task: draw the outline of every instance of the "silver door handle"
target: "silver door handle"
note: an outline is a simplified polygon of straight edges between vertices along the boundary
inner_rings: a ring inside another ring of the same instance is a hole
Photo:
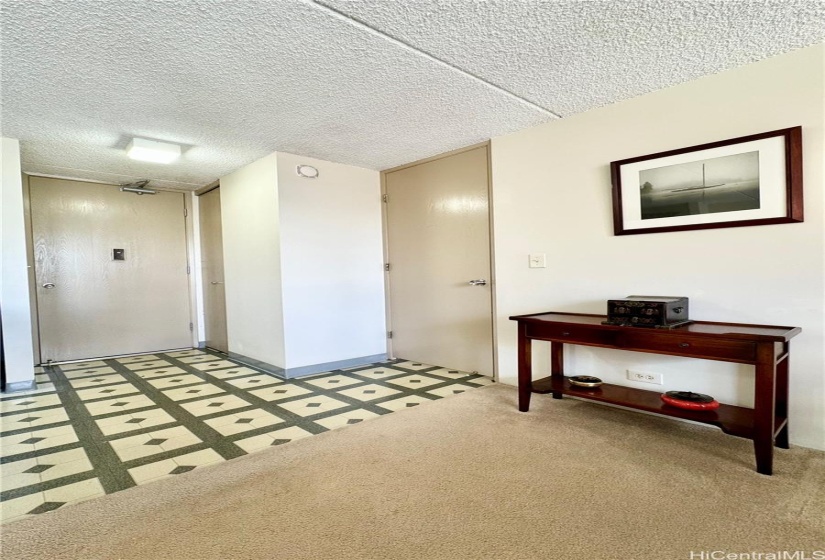
[[[486,279],[478,279],[476,280],[471,280],[469,281],[469,285],[476,286],[483,286],[487,284],[487,283]]]
[[[46,289],[51,289],[55,288],[55,284],[53,283],[46,283],[42,284],[42,287]]]
[[[220,281],[212,281],[211,284],[214,285],[224,284],[224,282]]]

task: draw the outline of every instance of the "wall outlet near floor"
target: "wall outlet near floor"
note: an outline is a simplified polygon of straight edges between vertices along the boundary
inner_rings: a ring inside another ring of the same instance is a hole
[[[652,373],[642,372],[631,370],[627,370],[627,378],[632,381],[663,385],[663,375],[658,373]]]

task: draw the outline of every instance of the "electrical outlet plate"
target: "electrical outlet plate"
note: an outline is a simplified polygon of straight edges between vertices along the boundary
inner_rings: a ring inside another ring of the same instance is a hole
[[[529,268],[546,268],[546,253],[534,253],[529,255]]]
[[[633,370],[627,370],[627,378],[632,381],[662,385],[663,383],[663,375],[659,373],[642,372]]]

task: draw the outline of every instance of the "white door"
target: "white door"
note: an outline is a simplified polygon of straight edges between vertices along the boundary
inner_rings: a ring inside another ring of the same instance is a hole
[[[29,177],[30,188],[36,283],[42,361],[59,361],[191,347],[184,206],[183,194],[162,192],[140,195],[120,191],[117,186],[35,177]]]
[[[223,352],[228,352],[223,257],[221,214],[220,201],[220,189],[216,188],[198,197],[199,203],[199,215],[201,246],[201,268],[203,283],[205,326],[205,342],[207,347]]]
[[[488,180],[488,146],[484,146],[386,173],[388,251],[390,264],[389,287],[393,353],[395,357],[493,376],[492,304]]]

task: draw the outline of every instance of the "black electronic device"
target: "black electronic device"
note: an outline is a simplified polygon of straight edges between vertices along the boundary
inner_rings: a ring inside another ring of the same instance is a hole
[[[609,325],[646,327],[651,328],[672,328],[691,323],[688,317],[689,309],[687,297],[654,296],[634,296],[623,299],[607,300],[607,320],[602,323]]]

